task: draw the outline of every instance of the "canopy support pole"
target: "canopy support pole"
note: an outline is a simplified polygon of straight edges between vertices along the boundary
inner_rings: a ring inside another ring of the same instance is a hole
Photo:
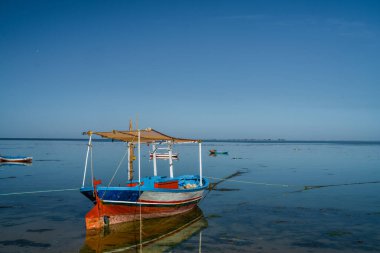
[[[90,161],[91,173],[91,177],[92,187],[94,187],[94,175],[93,160],[93,152],[92,145],[91,143],[90,152]]]
[[[170,178],[173,178],[174,174],[173,176],[173,167],[172,152],[172,145],[170,142],[168,146],[169,148],[169,160],[170,174]]]
[[[203,143],[199,142],[199,163],[200,179],[200,186],[202,186],[203,185],[202,180],[202,146],[201,144]]]
[[[156,148],[155,144],[152,144],[153,154],[153,162],[154,172],[154,176],[157,176],[157,168],[156,153]]]
[[[141,151],[140,153],[141,146],[140,137],[140,130],[138,130],[138,180],[140,185],[141,181],[141,168],[140,155]]]
[[[89,152],[92,144],[91,143],[92,135],[90,134],[88,145],[87,150],[85,164],[84,173],[83,178],[82,187],[84,187],[86,177],[86,173],[88,161]]]

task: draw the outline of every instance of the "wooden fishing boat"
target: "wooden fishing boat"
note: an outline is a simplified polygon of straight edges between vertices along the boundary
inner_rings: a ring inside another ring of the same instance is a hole
[[[80,191],[96,205],[86,214],[86,229],[97,229],[105,226],[124,222],[131,221],[131,214],[142,219],[150,218],[165,217],[182,213],[189,211],[194,208],[203,197],[203,193],[209,184],[208,180],[202,177],[201,141],[197,140],[176,138],[161,133],[155,130],[150,128],[143,130],[138,130],[102,132],[94,132],[88,131],[89,139],[84,172],[83,182]],[[92,137],[93,133],[105,138],[126,142],[128,146],[128,167],[129,175],[124,185],[116,186],[111,186],[112,180],[106,185],[102,185],[101,180],[95,180],[92,167],[91,174],[92,182],[91,186],[85,186],[86,174],[89,154],[92,148]],[[174,177],[172,150],[172,146],[178,143],[198,143],[199,149],[199,175],[185,175]],[[141,178],[141,144],[145,143],[152,147],[153,161],[153,176]],[[157,146],[163,145],[167,146],[168,154],[170,177],[158,176],[157,169],[156,156]],[[134,149],[137,145],[138,178],[133,180],[133,173]]]
[[[5,163],[31,163],[32,161],[32,157],[16,156],[0,156],[0,162]]]

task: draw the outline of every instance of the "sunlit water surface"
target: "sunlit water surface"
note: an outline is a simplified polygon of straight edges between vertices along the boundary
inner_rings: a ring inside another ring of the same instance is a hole
[[[200,209],[181,217],[125,224],[96,235],[86,234],[84,216],[92,207],[92,203],[76,190],[2,196],[0,200],[0,223],[1,229],[0,252],[97,252],[119,250],[132,253],[142,249],[133,247],[141,240],[143,252],[311,252],[380,252],[380,145],[361,144],[269,143],[203,143],[203,173],[213,182],[240,171],[239,175],[217,185],[200,204]],[[6,155],[24,155],[33,156],[34,160],[31,166],[0,165],[0,193],[24,192],[79,188],[82,184],[84,163],[87,142],[81,141],[60,141],[0,140],[0,153]],[[95,177],[108,184],[126,150],[125,144],[118,142],[95,142],[93,152]],[[175,175],[198,173],[198,149],[196,145],[179,145],[175,147],[181,159],[174,162]],[[149,161],[147,146],[142,147],[142,177],[153,174],[153,164]],[[113,185],[123,184],[127,176],[126,160],[119,170]],[[161,175],[169,175],[167,161],[158,161],[158,170]],[[228,151],[229,155],[208,156],[208,149]],[[328,186],[305,190],[305,186]]]

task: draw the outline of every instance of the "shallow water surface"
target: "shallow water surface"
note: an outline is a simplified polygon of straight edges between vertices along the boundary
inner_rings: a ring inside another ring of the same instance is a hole
[[[0,223],[1,229],[0,252],[122,252],[135,252],[141,248],[135,245],[142,241],[143,252],[274,252],[380,252],[380,145],[361,144],[311,143],[203,143],[203,161],[204,175],[210,178],[213,188],[200,203],[200,208],[180,217],[173,217],[120,225],[96,234],[86,233],[84,219],[85,213],[91,209],[92,203],[77,191],[82,184],[84,161],[87,143],[83,141],[62,141],[0,140],[0,153],[6,155],[22,155],[33,156],[34,160],[30,166],[0,165],[0,194],[67,189],[59,192],[44,192],[2,196],[0,202]],[[108,184],[126,150],[125,144],[118,142],[95,142],[93,152],[95,177]],[[196,145],[179,145],[174,148],[179,154],[180,159],[174,162],[174,175],[198,173],[198,149]],[[142,177],[153,174],[153,166],[149,159],[148,149],[144,146],[142,150]],[[123,162],[112,185],[123,184],[127,176],[127,163]],[[161,175],[169,175],[168,161],[158,161],[158,170]],[[228,155],[208,156],[208,149],[228,151]]]

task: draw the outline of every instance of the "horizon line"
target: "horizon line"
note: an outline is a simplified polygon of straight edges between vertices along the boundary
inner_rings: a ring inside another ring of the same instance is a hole
[[[269,138],[258,139],[254,138],[233,138],[223,139],[210,138],[206,139],[202,139],[203,142],[240,142],[273,143],[376,143],[380,144],[380,140],[303,140],[291,139],[291,140],[280,138],[275,139]],[[0,137],[0,140],[11,140],[44,141],[87,141],[89,138],[59,138],[37,137],[29,137],[25,138],[19,137]],[[118,140],[113,140],[101,138],[93,138],[93,141],[116,141]]]

